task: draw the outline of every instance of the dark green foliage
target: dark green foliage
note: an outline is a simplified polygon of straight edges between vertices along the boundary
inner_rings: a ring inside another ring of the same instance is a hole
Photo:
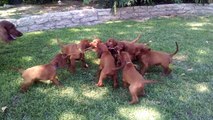
[[[203,3],[208,3],[208,0],[97,0],[94,2],[94,0],[83,0],[83,4],[88,4],[92,2],[97,3],[98,3],[100,7],[112,8],[115,3],[117,7],[135,6],[146,5],[152,5],[163,4],[180,3],[200,3],[205,4]],[[56,2],[59,0],[23,0],[23,3],[32,4],[43,4]],[[6,4],[10,3],[9,0],[1,0],[0,3],[0,5]]]
[[[0,6],[6,4],[8,4],[8,0],[0,0]]]
[[[114,3],[115,5],[116,3],[117,7],[133,6],[148,5],[166,4],[177,3],[200,3],[205,4],[203,3],[208,3],[208,0],[108,0],[102,1],[104,0],[98,0],[101,5],[106,7],[110,7],[112,8]],[[90,0],[85,0],[88,1]]]

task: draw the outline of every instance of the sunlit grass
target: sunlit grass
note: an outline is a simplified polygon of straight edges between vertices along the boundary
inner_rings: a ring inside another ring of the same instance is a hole
[[[213,33],[212,35],[213,26],[209,23],[213,23],[213,17],[194,17],[190,18],[160,18],[149,20],[145,22],[125,21],[110,21],[104,24],[92,26],[59,29],[44,31],[25,33],[23,37],[17,39],[9,44],[0,44],[0,108],[7,108],[4,113],[0,111],[0,119],[6,119],[11,120],[18,119],[28,119],[32,120],[36,119],[65,120],[87,119],[108,120],[164,120],[175,119],[179,120],[204,119],[212,119],[213,114],[212,105],[212,101],[213,83],[212,85],[213,57]],[[127,104],[131,99],[128,89],[123,88],[121,75],[119,72],[119,83],[120,87],[114,90],[112,86],[113,81],[108,77],[104,82],[104,87],[99,88],[94,84],[99,80],[95,77],[98,69],[99,60],[93,51],[86,52],[86,61],[89,65],[89,69],[81,69],[81,63],[77,61],[77,69],[76,74],[71,74],[65,69],[60,69],[57,71],[59,80],[65,87],[56,87],[49,81],[38,83],[31,86],[28,92],[24,94],[19,93],[20,85],[23,80],[20,73],[17,72],[17,69],[25,69],[37,65],[48,63],[56,54],[60,52],[60,48],[56,40],[57,36],[62,43],[76,43],[85,38],[92,40],[94,35],[105,41],[109,38],[113,37],[119,40],[132,40],[137,37],[139,33],[142,33],[142,37],[139,42],[149,43],[149,46],[153,49],[173,53],[175,50],[175,41],[177,41],[179,46],[179,52],[174,57],[173,64],[169,66],[173,69],[171,76],[165,77],[160,75],[162,70],[156,67],[149,69],[149,73],[145,75],[145,78],[161,81],[160,83],[145,86],[147,97],[141,97],[138,104],[134,105]]]
[[[66,111],[62,113],[59,117],[60,120],[68,120],[81,119],[87,119],[85,116],[81,115],[76,115],[76,113],[68,111]]]
[[[116,21],[107,21],[106,24],[112,24],[117,23],[121,23],[123,22],[118,20]]]
[[[205,54],[206,56],[207,52],[204,50],[198,50],[198,53],[201,54]]]
[[[202,93],[205,92],[209,92],[209,90],[208,85],[207,85],[203,83],[198,83],[200,84],[195,85],[197,91]]]
[[[138,107],[134,108],[126,107],[121,108],[123,107],[119,108],[119,110],[118,110],[121,115],[125,118],[127,119],[142,120],[140,119],[147,120],[157,120],[161,118],[162,120],[161,114],[157,111],[155,109],[143,107]]]
[[[26,61],[31,61],[32,59],[32,57],[30,56],[25,56],[21,58]]]

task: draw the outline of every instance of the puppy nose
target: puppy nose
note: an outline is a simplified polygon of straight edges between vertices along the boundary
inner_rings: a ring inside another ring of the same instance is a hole
[[[19,35],[22,36],[24,34],[20,32]]]

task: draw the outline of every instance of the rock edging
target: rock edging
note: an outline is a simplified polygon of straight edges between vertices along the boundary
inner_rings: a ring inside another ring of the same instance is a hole
[[[139,6],[120,8],[117,9],[117,13],[115,16],[111,11],[111,9],[90,9],[78,10],[63,12],[48,13],[40,15],[34,15],[29,17],[25,17],[18,19],[8,19],[6,20],[10,21],[16,25],[19,30],[23,32],[27,32],[43,30],[58,28],[71,27],[89,25],[93,25],[101,23],[112,20],[116,20],[137,19],[144,19],[163,16],[179,16],[200,15],[213,15],[213,4],[200,5],[196,4],[163,4],[165,5],[147,6]]]

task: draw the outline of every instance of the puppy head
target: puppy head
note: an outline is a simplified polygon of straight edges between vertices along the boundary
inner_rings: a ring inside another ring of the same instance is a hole
[[[57,67],[62,68],[67,67],[68,57],[64,54],[58,53],[60,54],[58,54],[52,59],[50,63],[56,66]]]
[[[114,47],[115,49],[118,53],[125,50],[126,47],[124,43],[120,42],[121,43],[116,43],[118,44]]]
[[[122,65],[120,66],[124,66],[127,64],[125,63],[131,62],[131,60],[130,56],[128,52],[122,51],[122,52],[118,54],[118,62]]]
[[[109,49],[111,49],[115,47],[116,45],[117,47],[117,41],[115,39],[111,38],[107,40],[106,45]]]
[[[9,40],[15,40],[17,36],[18,37],[19,37],[23,35],[20,31],[17,30],[14,24],[8,21],[3,21],[4,27],[5,28],[7,32],[10,36]]]
[[[90,41],[90,46],[93,48],[97,48],[97,44],[100,43],[102,43],[101,39],[97,38],[95,38],[91,43]]]
[[[142,44],[137,44],[135,50],[135,55],[137,56],[141,54],[144,54],[150,51],[152,49],[150,48],[146,45],[141,43]]]
[[[109,51],[108,50],[107,46],[103,43],[98,43],[97,46],[97,52],[96,50],[98,57],[99,58],[100,58],[103,52]]]
[[[130,56],[128,52],[121,52],[121,57],[123,60],[123,61],[127,62],[131,62],[131,60]]]
[[[91,47],[89,40],[85,39],[80,41],[81,49],[87,51],[85,50],[89,50],[87,48]]]

